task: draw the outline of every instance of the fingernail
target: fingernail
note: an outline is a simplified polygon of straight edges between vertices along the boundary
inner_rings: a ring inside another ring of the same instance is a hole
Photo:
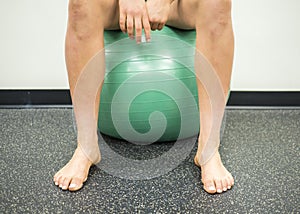
[[[75,188],[77,185],[73,183],[72,184],[71,183],[69,187],[71,188]]]

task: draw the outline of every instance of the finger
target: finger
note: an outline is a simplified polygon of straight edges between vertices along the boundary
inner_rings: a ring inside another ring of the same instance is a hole
[[[120,28],[124,34],[125,33],[127,32],[126,27],[126,14],[122,12],[123,13],[120,13],[119,23],[120,27]]]
[[[134,27],[133,22],[133,18],[132,16],[128,14],[127,17],[126,23],[127,25],[127,31],[128,35],[132,40],[134,37],[134,33],[133,31]]]
[[[148,17],[147,13],[144,13],[142,21],[143,22],[143,26],[146,39],[147,42],[149,42],[151,38],[150,34],[151,30],[151,28]]]
[[[142,28],[141,17],[135,17],[134,24],[135,28],[135,32],[136,42],[139,43],[141,42],[142,32]]]
[[[160,25],[159,23],[157,29],[160,30],[162,30],[164,26],[163,22],[162,24],[161,22]]]
[[[158,23],[151,23],[151,30],[153,30],[153,31],[158,29]]]

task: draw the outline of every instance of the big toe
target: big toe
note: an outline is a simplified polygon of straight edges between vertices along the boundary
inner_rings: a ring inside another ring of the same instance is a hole
[[[213,180],[205,180],[207,181],[203,181],[203,185],[204,185],[203,187],[205,191],[211,194],[217,193],[215,192],[217,191],[215,185],[215,184]]]
[[[71,181],[71,182],[68,189],[71,191],[76,191],[82,188],[83,184],[83,183],[86,179],[85,180],[78,178],[73,178]]]

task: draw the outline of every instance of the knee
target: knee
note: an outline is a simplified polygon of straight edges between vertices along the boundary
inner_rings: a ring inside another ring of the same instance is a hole
[[[70,0],[69,2],[68,15],[68,29],[69,33],[73,34],[77,39],[83,40],[90,36],[91,34],[91,29],[92,31],[91,24],[91,18],[92,14],[90,14],[89,5],[88,0]]]
[[[206,26],[206,28],[210,31],[211,35],[216,35],[218,36],[220,34],[229,27],[231,28],[231,0],[207,0],[203,5],[202,12],[206,13],[204,14],[206,15],[202,16],[203,20],[202,20]]]

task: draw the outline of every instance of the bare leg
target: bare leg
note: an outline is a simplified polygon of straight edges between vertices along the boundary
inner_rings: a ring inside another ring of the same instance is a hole
[[[197,21],[196,27],[197,33],[197,42],[196,47],[203,53],[213,66],[219,78],[223,88],[224,97],[227,97],[229,91],[232,68],[234,44],[233,34],[231,20],[231,5],[230,1],[204,1],[199,7],[200,18]],[[202,175],[202,180],[205,190],[210,193],[221,192],[225,191],[233,185],[234,181],[232,176],[223,165],[220,158],[219,152],[216,152],[205,165],[201,165]],[[202,83],[198,81],[198,88],[200,108],[200,124],[206,124],[213,120],[210,116],[211,107],[209,106],[210,100],[215,98],[207,96],[208,94],[203,87]],[[198,149],[195,159],[195,163],[199,165],[204,142],[206,142],[209,134],[212,135],[218,136],[221,130],[209,130],[206,125],[201,126]],[[217,122],[214,118],[214,121],[218,123],[218,127],[221,127],[221,117]],[[216,133],[209,133],[210,131],[214,131]],[[219,136],[217,140],[220,141]]]
[[[177,27],[186,29],[195,28],[197,32],[196,47],[207,59],[211,64],[215,71],[215,77],[219,78],[225,98],[229,92],[233,58],[234,42],[231,20],[231,4],[230,0],[203,0],[177,1],[175,0],[172,5],[174,13],[171,13],[167,24]],[[218,146],[220,139],[220,129],[211,130],[213,120],[217,127],[221,128],[222,117],[216,119],[215,115],[223,115],[225,109],[225,105],[216,111],[211,108],[211,103],[215,97],[208,96],[209,92],[202,82],[197,80],[198,88],[200,112],[200,122],[201,126],[197,153],[195,157],[195,164],[201,167],[202,181],[204,185],[204,189],[209,193],[220,193],[232,187],[234,180],[232,176],[223,165],[218,151],[214,152],[210,158],[204,162],[200,160],[205,150],[205,146],[208,142],[209,137],[213,136]]]
[[[105,28],[114,28],[117,24],[118,17],[114,16],[117,14],[117,1],[85,0],[69,0],[69,10],[68,27],[66,37],[66,61],[70,87],[70,91],[72,96],[73,106],[77,105],[76,100],[74,96],[74,92],[82,71],[90,59],[104,47],[103,40],[103,32]],[[90,167],[94,161],[100,161],[100,151],[98,151],[92,161],[80,148],[79,143],[81,144],[88,143],[83,141],[92,139],[96,142],[89,142],[89,144],[98,145],[97,138],[97,130],[95,126],[95,129],[87,133],[78,131],[78,146],[71,160],[60,170],[54,175],[54,183],[64,190],[68,189],[72,191],[80,189],[87,178],[88,172]],[[85,111],[93,112],[96,119],[98,115],[98,109],[100,98],[99,91],[94,93],[97,94],[94,108],[85,109]],[[77,129],[80,125],[78,123],[80,115],[75,110],[75,116],[77,123]],[[95,121],[89,121],[92,123]]]

